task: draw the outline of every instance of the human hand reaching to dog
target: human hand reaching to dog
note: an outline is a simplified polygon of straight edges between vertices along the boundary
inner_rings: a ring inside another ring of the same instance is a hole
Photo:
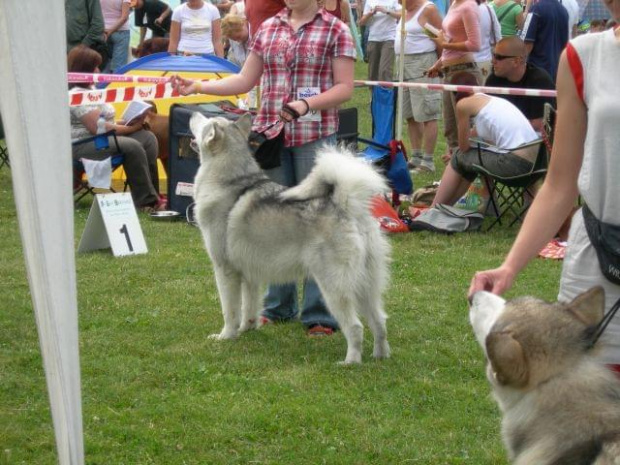
[[[174,75],[170,78],[170,82],[174,90],[180,94],[185,96],[201,92],[201,82],[196,80],[188,79],[182,77],[178,75]]]
[[[501,295],[513,285],[515,274],[507,267],[502,265],[501,267],[494,269],[476,272],[472,279],[468,293],[468,298],[470,301],[474,294],[479,291],[486,291],[497,295]]]

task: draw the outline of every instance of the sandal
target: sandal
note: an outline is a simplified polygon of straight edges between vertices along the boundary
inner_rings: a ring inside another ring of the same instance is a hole
[[[308,337],[320,337],[329,336],[333,335],[334,331],[334,329],[332,328],[323,326],[319,324],[310,327],[307,332]]]

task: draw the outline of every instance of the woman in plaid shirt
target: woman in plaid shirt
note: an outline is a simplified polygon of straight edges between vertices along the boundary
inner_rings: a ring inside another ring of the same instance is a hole
[[[335,143],[338,126],[337,106],[351,98],[353,90],[355,48],[350,32],[345,24],[319,7],[316,0],[285,0],[286,7],[273,17],[265,21],[252,37],[248,57],[240,73],[217,81],[200,82],[174,76],[171,81],[181,94],[203,93],[213,95],[230,95],[247,93],[262,78],[262,104],[253,123],[253,130],[265,133],[270,140],[284,131],[284,148],[280,154],[281,166],[266,171],[272,180],[286,186],[295,186],[305,178],[313,167],[317,149],[325,143]],[[338,328],[337,322],[327,311],[317,285],[309,279],[305,284],[301,320],[311,335],[328,335]],[[296,283],[271,287],[265,299],[264,322],[290,320],[296,318],[298,311]]]

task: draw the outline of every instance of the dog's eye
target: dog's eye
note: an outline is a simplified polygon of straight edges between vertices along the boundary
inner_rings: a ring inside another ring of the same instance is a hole
[[[199,146],[196,140],[197,139],[191,139],[190,143],[189,145],[191,149],[197,153],[199,153]]]

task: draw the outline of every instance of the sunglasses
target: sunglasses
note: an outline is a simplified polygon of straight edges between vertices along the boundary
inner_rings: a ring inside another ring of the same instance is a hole
[[[493,56],[493,57],[496,61],[500,61],[505,59],[514,58],[518,58],[518,56],[511,56],[494,53]]]

